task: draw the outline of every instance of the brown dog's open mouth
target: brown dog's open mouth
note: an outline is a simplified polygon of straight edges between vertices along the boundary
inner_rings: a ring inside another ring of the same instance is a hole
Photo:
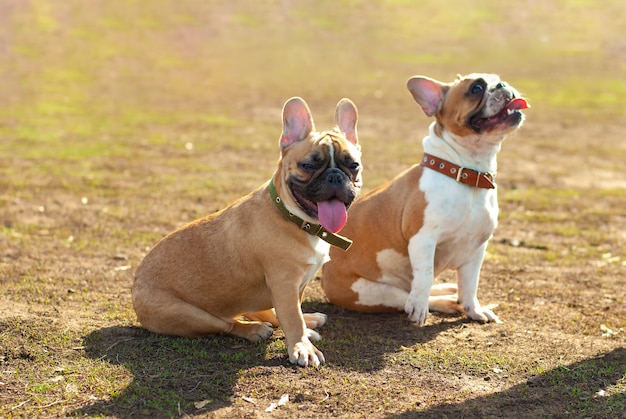
[[[514,98],[505,105],[501,111],[497,114],[487,118],[482,118],[478,115],[472,116],[469,121],[470,126],[477,132],[487,132],[501,126],[504,127],[509,127],[518,125],[522,119],[521,110],[530,107],[526,100],[522,98]]]
[[[318,219],[321,225],[328,231],[335,233],[341,230],[344,226],[347,220],[347,210],[350,205],[335,197],[317,202],[314,202],[305,198],[299,193],[292,189],[292,193],[297,203],[308,215]]]

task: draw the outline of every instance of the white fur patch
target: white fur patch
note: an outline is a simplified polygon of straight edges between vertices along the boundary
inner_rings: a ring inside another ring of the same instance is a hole
[[[310,268],[306,275],[302,284],[301,285],[301,290],[312,280],[324,263],[328,262],[330,260],[329,253],[330,248],[330,244],[326,242],[315,236],[309,235],[309,240],[311,244],[315,251],[315,254],[308,259],[307,262],[309,264]]]
[[[411,267],[409,257],[404,255],[393,249],[385,249],[378,252],[376,256],[377,264],[382,274],[381,278],[378,279],[378,282],[384,283],[409,291],[412,276],[411,271]]]
[[[409,293],[394,286],[378,282],[374,282],[361,278],[360,278],[352,284],[351,288],[359,297],[357,304],[365,306],[376,306],[381,305],[395,308],[402,311]]]
[[[376,256],[376,260],[382,276],[374,282],[361,278],[353,283],[351,288],[358,296],[358,304],[366,306],[373,306],[382,305],[395,308],[401,310],[403,309],[411,287],[411,270],[409,258],[393,249],[385,249],[378,252]]]
[[[308,235],[309,240],[311,244],[315,251],[315,255],[310,258],[308,262],[318,264],[316,263],[320,263],[320,266],[330,260],[329,255],[330,248],[330,244],[316,236]]]

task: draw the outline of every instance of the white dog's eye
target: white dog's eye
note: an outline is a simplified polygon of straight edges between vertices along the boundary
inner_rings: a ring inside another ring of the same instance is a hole
[[[477,82],[476,83],[472,85],[470,89],[470,93],[473,95],[482,94],[484,90],[484,86],[481,84]]]

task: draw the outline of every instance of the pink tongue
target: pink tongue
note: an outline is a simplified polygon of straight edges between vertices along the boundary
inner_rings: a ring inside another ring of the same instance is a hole
[[[337,199],[333,199],[326,201],[317,202],[318,218],[323,227],[327,230],[335,233],[343,228],[347,220],[346,206],[343,202]]]
[[[516,98],[512,100],[506,105],[506,108],[512,110],[525,109],[530,107],[530,106],[526,100],[522,98]]]

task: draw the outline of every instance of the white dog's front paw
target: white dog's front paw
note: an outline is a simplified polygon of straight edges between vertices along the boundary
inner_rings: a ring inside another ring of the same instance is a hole
[[[499,324],[503,323],[498,317],[491,309],[497,307],[497,303],[489,306],[482,307],[479,305],[472,307],[464,307],[466,314],[470,319],[481,322],[485,323],[489,322],[493,322]]]
[[[418,326],[422,326],[425,322],[427,318],[429,310],[428,305],[428,295],[426,292],[425,297],[427,298],[421,298],[424,296],[416,296],[412,293],[410,293],[405,304],[405,311],[408,315],[409,319],[414,322]]]
[[[321,351],[318,350],[314,345],[307,341],[300,341],[294,345],[294,347],[289,350],[289,359],[291,363],[306,367],[309,366],[317,367],[321,364],[325,364],[325,359]]]
[[[327,315],[322,313],[317,312],[315,313],[304,313],[303,315],[307,328],[314,329],[322,326],[326,323],[327,319]]]

